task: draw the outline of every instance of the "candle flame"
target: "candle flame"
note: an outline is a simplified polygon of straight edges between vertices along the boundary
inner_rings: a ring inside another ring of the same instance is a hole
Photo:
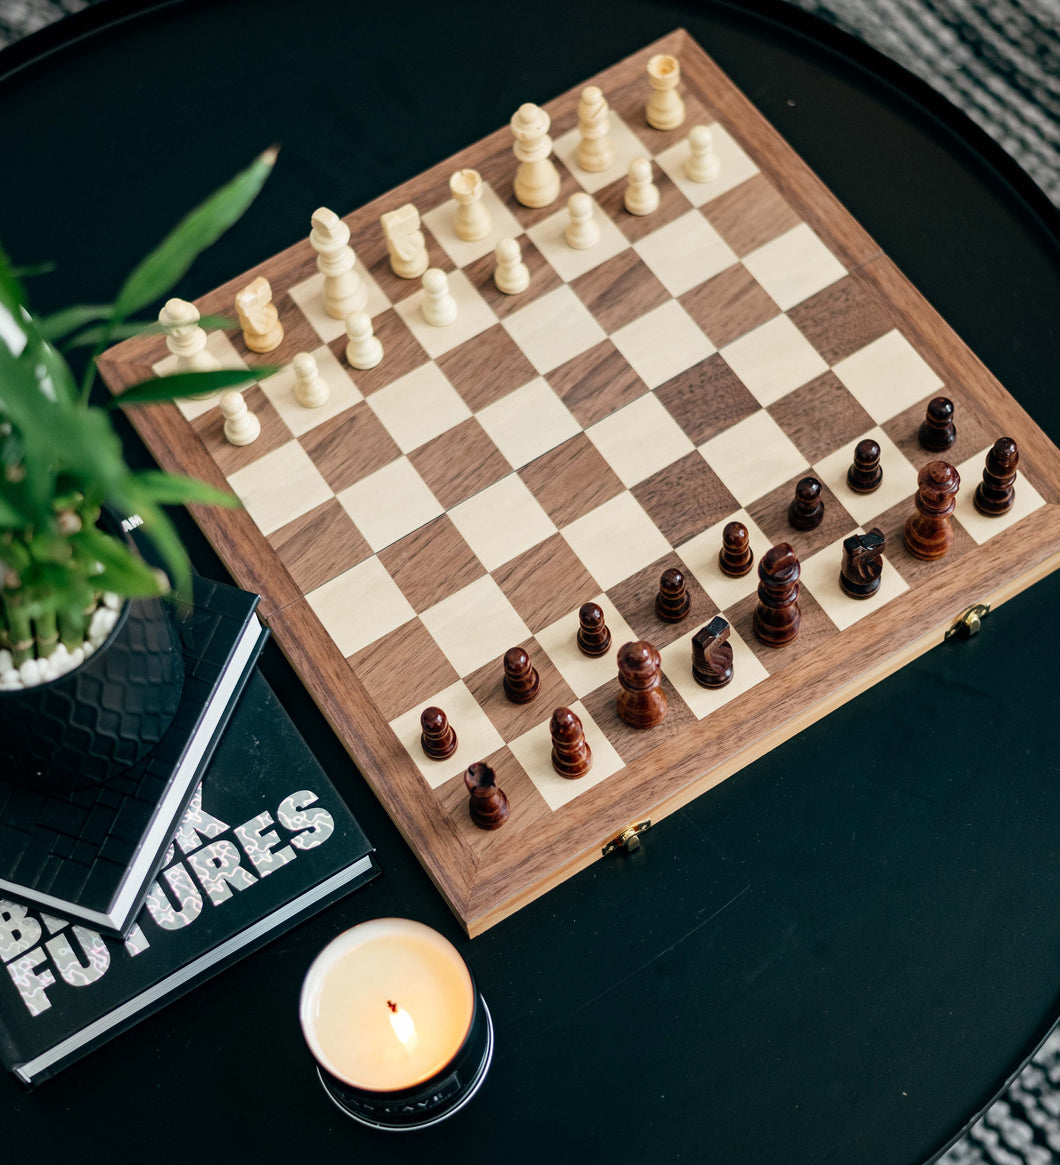
[[[391,1013],[389,1017],[394,1033],[406,1050],[410,1052],[414,1050],[418,1043],[418,1036],[414,1022],[411,1016],[405,1009],[401,1008],[395,1003],[388,1001],[387,1005]]]

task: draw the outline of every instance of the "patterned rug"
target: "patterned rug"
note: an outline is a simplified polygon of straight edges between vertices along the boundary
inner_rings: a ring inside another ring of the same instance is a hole
[[[788,0],[862,39],[922,78],[972,118],[1033,177],[1055,204],[1060,205],[1060,0]],[[941,1165],[1048,1165],[1060,1159],[1060,1031],[1055,1031],[1005,1093],[954,1147],[940,1158]],[[0,48],[96,1],[90,0],[0,0]]]

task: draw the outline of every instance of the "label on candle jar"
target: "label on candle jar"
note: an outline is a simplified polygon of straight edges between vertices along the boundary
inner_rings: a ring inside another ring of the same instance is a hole
[[[441,1072],[459,1050],[469,1030],[474,1008],[474,992],[470,974],[458,952],[447,940],[426,926],[404,919],[381,919],[360,925],[340,936],[320,954],[310,970],[302,993],[301,1016],[306,1038],[316,1058],[329,1073],[359,1089],[391,1093],[415,1087]]]

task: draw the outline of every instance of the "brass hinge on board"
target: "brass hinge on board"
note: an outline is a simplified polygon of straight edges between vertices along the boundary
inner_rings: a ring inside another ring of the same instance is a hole
[[[978,633],[983,619],[990,611],[990,604],[977,604],[970,607],[962,613],[954,624],[945,634],[945,640],[956,638],[968,638]]]
[[[623,852],[628,853],[640,848],[640,834],[651,828],[652,822],[648,819],[630,825],[618,835],[609,841],[602,849],[602,855],[607,856],[613,852],[621,850]]]

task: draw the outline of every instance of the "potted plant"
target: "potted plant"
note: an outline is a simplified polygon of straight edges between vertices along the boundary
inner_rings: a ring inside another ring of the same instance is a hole
[[[189,214],[129,275],[111,304],[71,307],[39,319],[29,310],[22,279],[0,247],[0,779],[52,788],[103,781],[133,764],[161,739],[177,708],[183,675],[182,656],[160,598],[173,589],[184,589],[190,578],[188,559],[162,506],[189,502],[231,504],[234,499],[200,482],[155,471],[135,472],[126,466],[111,409],[217,391],[246,381],[246,371],[185,372],[142,382],[105,407],[89,403],[97,356],[113,341],[161,325],[135,320],[134,315],[161,298],[184,274],[196,257],[243,214],[271,170],[277,152],[270,150]],[[121,518],[137,514],[168,573],[152,568],[137,555],[122,529]],[[79,384],[62,352],[83,346],[94,348]]]

